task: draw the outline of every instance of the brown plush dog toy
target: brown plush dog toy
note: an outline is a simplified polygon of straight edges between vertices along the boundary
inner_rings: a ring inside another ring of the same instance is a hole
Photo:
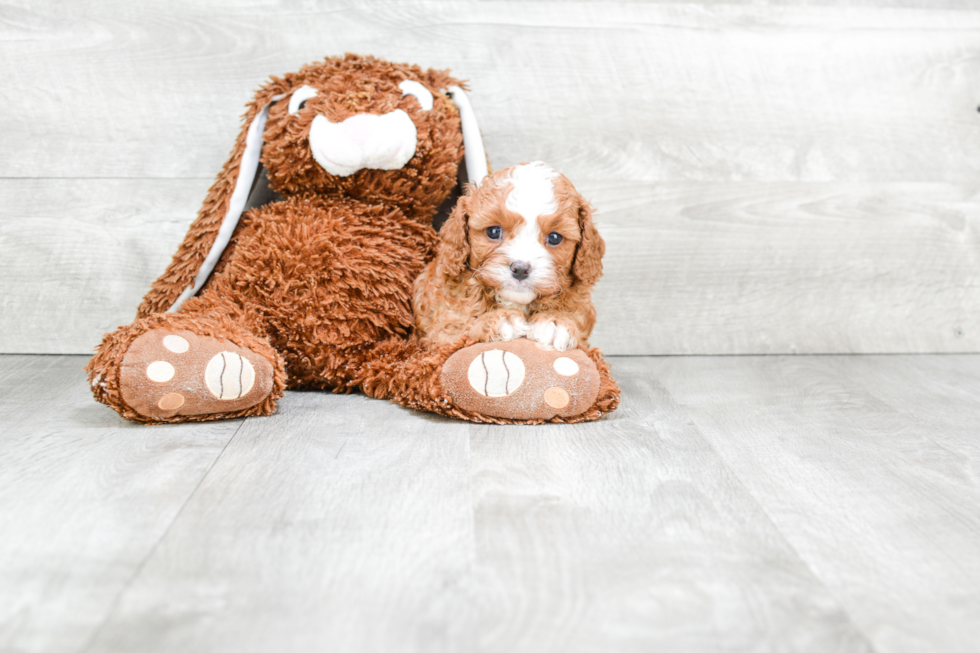
[[[446,73],[349,54],[315,63],[262,86],[245,114],[243,132],[166,272],[156,281],[138,309],[136,322],[106,335],[87,368],[94,395],[125,418],[145,422],[195,421],[271,414],[286,388],[322,388],[342,392],[356,390],[418,409],[475,421],[503,423],[575,422],[595,419],[617,407],[619,392],[599,351],[582,347],[559,351],[525,339],[486,343],[465,333],[452,343],[433,344],[416,336],[412,308],[412,284],[436,252],[438,228],[464,188],[471,193],[488,172],[482,139],[461,83]]]

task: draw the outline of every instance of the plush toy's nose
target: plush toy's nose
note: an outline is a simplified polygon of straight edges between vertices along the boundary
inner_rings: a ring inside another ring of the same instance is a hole
[[[520,261],[515,261],[510,266],[513,277],[519,281],[522,281],[528,277],[532,266],[528,262]]]
[[[396,110],[382,115],[360,114],[352,116],[340,123],[332,123],[323,115],[316,115],[309,130],[309,142],[312,155],[319,165],[330,174],[345,177],[363,169],[393,170],[402,168],[414,156],[417,145],[417,130],[410,117],[403,110]]]
[[[349,118],[342,123],[342,127],[345,135],[353,141],[359,144],[363,144],[372,136],[375,131],[372,116],[365,114],[359,114]]]

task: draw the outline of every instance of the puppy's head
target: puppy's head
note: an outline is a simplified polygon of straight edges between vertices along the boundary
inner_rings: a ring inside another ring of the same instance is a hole
[[[499,170],[462,198],[441,232],[440,257],[449,276],[458,276],[468,270],[501,301],[524,305],[555,295],[577,284],[591,287],[601,275],[604,243],[592,223],[590,206],[579,194],[568,179],[540,161]]]

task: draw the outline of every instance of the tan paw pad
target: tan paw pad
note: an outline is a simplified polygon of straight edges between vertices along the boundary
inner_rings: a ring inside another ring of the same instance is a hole
[[[544,392],[544,401],[553,408],[560,409],[564,408],[570,403],[570,396],[565,390],[559,387],[552,387]]]
[[[172,411],[178,409],[183,405],[185,400],[183,396],[177,393],[168,393],[161,398],[157,404],[160,409],[166,411]]]

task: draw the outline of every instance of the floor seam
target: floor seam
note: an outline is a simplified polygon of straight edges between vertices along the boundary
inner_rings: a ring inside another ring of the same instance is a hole
[[[149,560],[153,558],[162,543],[168,536],[172,529],[184,512],[227,449],[248,421],[247,417],[231,435],[218,454],[202,475],[200,479],[160,536],[134,570],[125,584],[119,591],[110,605],[105,617],[85,644],[79,649],[79,653],[87,653],[93,647],[118,608],[124,595],[128,592],[142,572]]]
[[[681,404],[665,384],[660,385],[667,392],[676,406],[681,409],[688,419],[690,424],[726,469],[738,483],[745,495],[760,512],[788,549],[834,601],[856,633],[866,644],[870,652],[876,652],[877,650],[867,633],[855,621],[852,615],[845,605],[837,595],[807,561],[800,552],[789,540],[783,530],[772,518],[770,514],[758,500],[741,477],[708,437],[697,423],[696,416],[691,413],[685,404]]]

